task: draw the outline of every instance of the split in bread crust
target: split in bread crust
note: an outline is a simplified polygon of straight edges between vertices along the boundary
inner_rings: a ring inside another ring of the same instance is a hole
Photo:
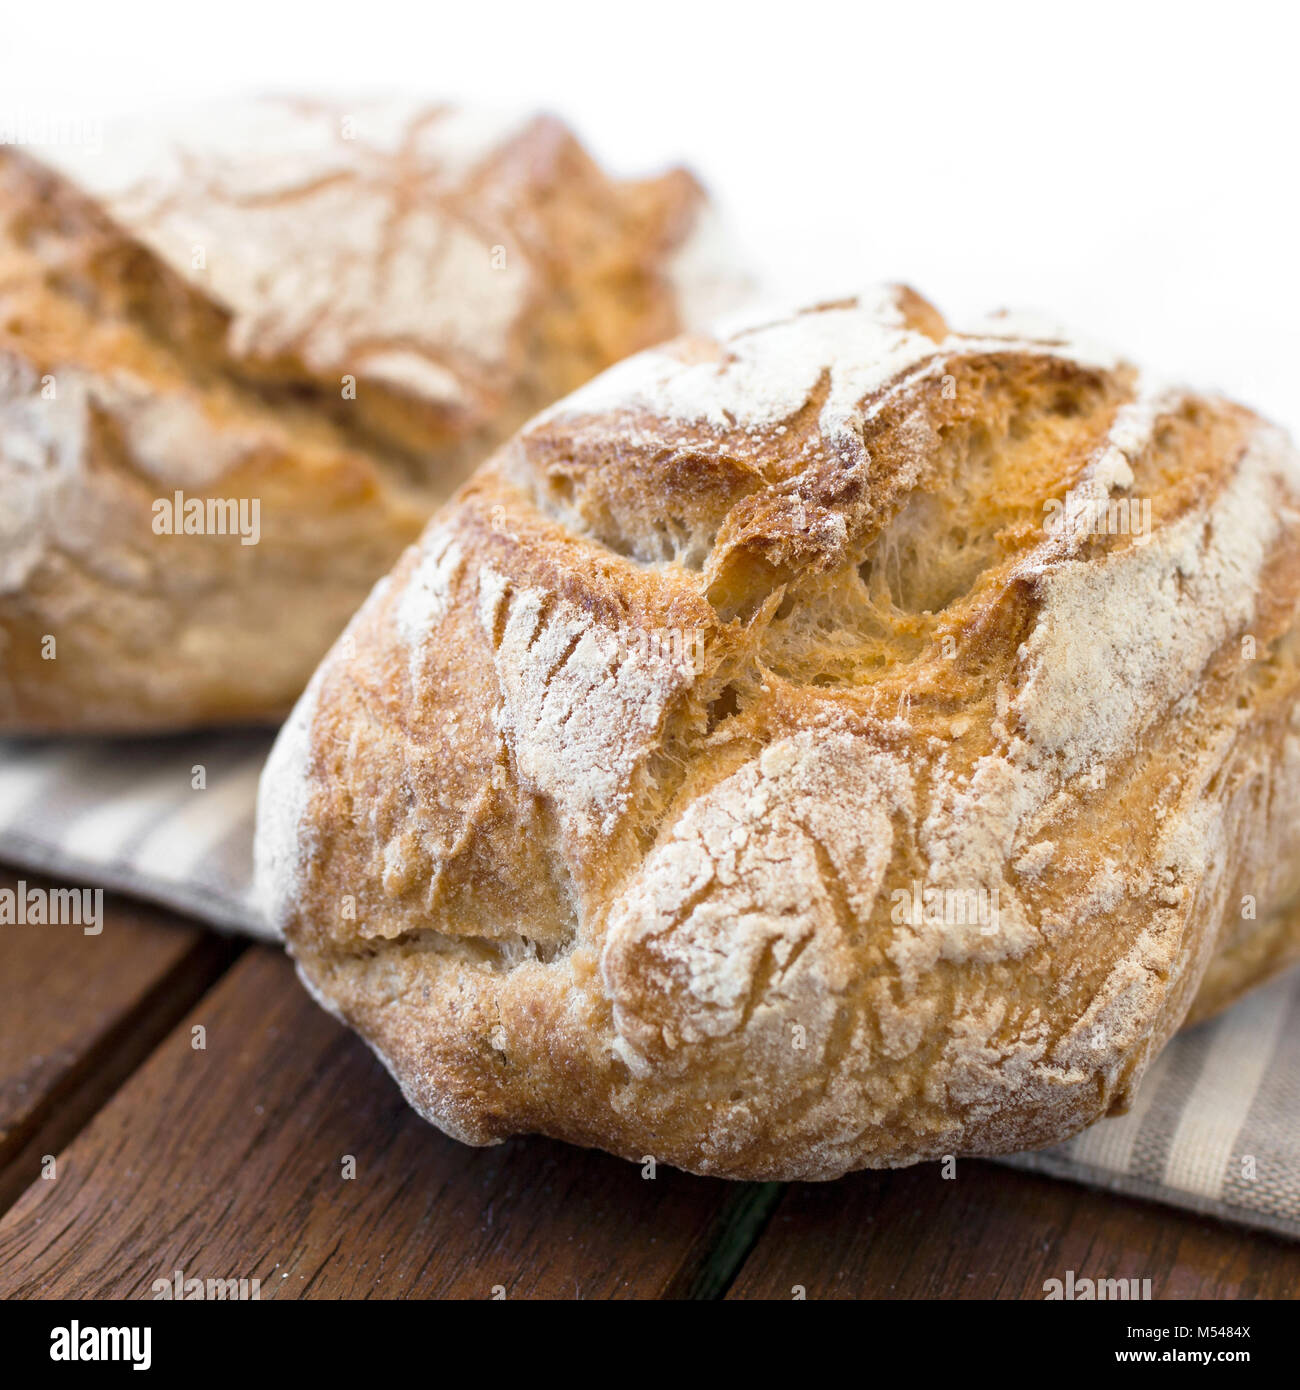
[[[703,191],[683,169],[644,182],[610,180],[558,120],[498,118],[446,106],[265,100],[107,132],[103,149],[51,147],[39,163],[14,150],[0,151],[0,732],[144,731],[281,718],[366,592],[481,457],[535,411],[630,352],[669,336],[739,287],[717,248]],[[154,503],[257,503],[260,525],[256,544],[220,533],[156,534]]]
[[[280,739],[262,780],[257,858],[262,895],[315,997],[362,1032],[423,1116],[470,1144],[532,1131],[731,1178],[812,1179],[943,1155],[1001,1153],[1055,1142],[1126,1106],[1146,1066],[1188,1016],[1203,1016],[1300,955],[1299,460],[1280,432],[1230,402],[1155,385],[1122,361],[1004,317],[959,334],[912,291],[888,289],[710,336],[688,336],[624,362],[534,420],[477,472],[374,593],[320,669]]]

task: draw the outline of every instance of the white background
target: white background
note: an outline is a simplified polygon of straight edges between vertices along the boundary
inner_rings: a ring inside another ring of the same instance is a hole
[[[724,205],[745,252],[771,289],[788,296],[835,294],[875,279],[906,279],[957,320],[991,307],[1039,308],[1165,372],[1233,392],[1300,431],[1296,162],[1300,133],[1295,4],[980,4],[678,3],[389,3],[282,5],[267,3],[44,3],[7,6],[0,22],[0,114],[98,115],[245,90],[402,91],[551,109],[567,117],[605,162],[629,173],[684,159],[704,177]]]

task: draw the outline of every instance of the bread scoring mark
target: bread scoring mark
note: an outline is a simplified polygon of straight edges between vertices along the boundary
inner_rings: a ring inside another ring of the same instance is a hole
[[[1072,391],[1094,409],[1099,398],[1121,396],[1123,372],[1109,380],[1100,355],[1077,344],[972,337],[951,331],[909,291],[887,286],[846,302],[822,306],[709,339],[687,337],[624,362],[536,418],[502,460],[503,472],[528,493],[538,508],[567,528],[649,568],[683,567],[703,574],[707,597],[723,620],[747,621],[769,593],[785,583],[836,566],[909,495],[942,500],[931,476],[947,428],[970,426],[978,391],[957,403],[959,382],[982,374],[1001,399],[988,428],[996,433],[1008,408],[1032,415],[1027,398]],[[1028,357],[1041,365],[1019,404],[1005,383],[1008,364]],[[626,446],[609,466],[595,444],[613,427]],[[665,520],[651,519],[661,493],[673,500]]]
[[[1103,440],[1074,484],[1074,489],[1105,502],[1113,492],[1131,489],[1135,480],[1134,468],[1151,445],[1160,419],[1176,410],[1187,399],[1185,391],[1165,386],[1147,376],[1139,376],[1135,398],[1119,408]],[[1086,517],[1076,513],[1072,518],[1067,513],[1066,524],[1060,531],[1072,542],[1078,543],[1087,536]]]
[[[951,773],[942,759],[935,765],[928,809],[918,828],[918,844],[926,867],[926,885],[942,891],[998,890],[998,912],[995,932],[979,921],[910,924],[893,935],[887,951],[907,990],[914,989],[939,960],[986,964],[1019,957],[1042,942],[1036,924],[1032,923],[1007,876],[1008,863],[1015,854],[1025,827],[1046,799],[1050,784],[1045,774],[1019,769],[1003,756],[991,754],[979,759],[969,775]]]
[[[915,373],[941,374],[944,358],[956,354],[1024,352],[1057,356],[1100,371],[1117,365],[1113,356],[1081,342],[973,337],[953,332],[939,342],[912,327],[903,310],[903,290],[890,285],[873,287],[848,302],[765,318],[753,327],[719,326],[720,357],[682,354],[676,344],[643,352],[611,368],[537,417],[539,427],[559,419],[619,413],[646,414],[667,424],[700,425],[724,434],[736,430],[761,431],[780,426],[805,407],[825,377],[830,381],[819,415],[820,432],[830,447],[860,437],[862,426],[882,408],[885,388],[901,389],[915,380]]]
[[[1032,752],[1057,758],[1066,777],[1118,756],[1174,697],[1193,687],[1201,670],[1224,640],[1246,628],[1256,609],[1260,576],[1269,551],[1284,525],[1294,525],[1300,482],[1295,453],[1278,430],[1263,425],[1255,431],[1231,478],[1213,502],[1158,528],[1148,545],[1134,545],[1086,560],[1030,561],[1024,571],[1037,577],[1041,606],[1037,622],[1018,655],[1022,678],[1013,702],[1016,720]],[[1292,501],[1279,508],[1279,490]]]
[[[763,753],[689,804],[667,839],[652,851],[610,910],[600,967],[613,1004],[620,1056],[635,1074],[645,1075],[683,1046],[744,1031],[758,1049],[790,1048],[789,1028],[806,1029],[808,1049],[796,1048],[790,1065],[821,1058],[856,968],[846,933],[870,915],[894,848],[893,817],[913,813],[911,776],[904,762],[844,733],[804,733],[771,744]]]
[[[522,786],[553,801],[562,826],[579,841],[612,833],[633,795],[635,775],[653,750],[668,707],[692,682],[695,674],[687,655],[656,647],[622,650],[615,634],[568,601],[553,598],[534,588],[512,589],[504,577],[486,565],[480,571],[479,621],[492,642],[501,695],[496,725],[510,749]]]
[[[793,481],[818,499],[814,505],[799,493],[777,505],[767,496],[733,510],[725,532],[739,534],[724,562],[710,560],[708,596],[723,617],[748,618],[777,590],[780,604],[756,625],[762,663],[796,684],[826,687],[906,702],[913,694],[938,684],[953,699],[959,640],[971,648],[967,626],[996,596],[1017,555],[1051,543],[1043,524],[1043,494],[1085,461],[1078,437],[1103,428],[1113,415],[1117,399],[1092,374],[1062,376],[1046,358],[1027,374],[1022,361],[1019,388],[1012,392],[997,366],[978,358],[954,367],[950,397],[934,388],[897,400],[867,437],[860,461],[836,473],[832,489],[819,478]],[[808,516],[832,518],[837,526],[808,524]]]
[[[831,385],[822,409],[823,432],[838,435],[866,396],[934,352],[935,343],[906,326],[892,286],[871,291],[851,307],[802,312],[720,337],[726,351],[720,360],[683,358],[672,348],[649,350],[614,366],[540,416],[538,424],[558,418],[641,410],[669,422],[704,425],[721,432],[775,427],[800,411],[829,370]]]
[[[495,651],[500,647],[504,634],[504,626],[508,613],[508,599],[511,589],[509,582],[505,577],[488,565],[480,569],[478,577],[478,600],[477,609],[480,625],[487,634]]]

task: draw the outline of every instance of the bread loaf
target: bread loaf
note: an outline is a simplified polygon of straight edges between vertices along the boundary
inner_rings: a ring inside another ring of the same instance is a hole
[[[0,149],[0,732],[153,730],[281,717],[366,591],[483,454],[538,409],[626,354],[670,335],[737,289],[700,186],[682,169],[641,183],[610,180],[554,118],[508,119],[432,105],[266,100],[108,132],[101,148]]]
[[[654,349],[622,363],[535,419],[473,476],[370,598],[319,670],[278,742],[261,784],[257,854],[260,892],[313,995],[367,1038],[424,1117],[469,1144],[529,1131],[737,1179],[814,1179],[949,1154],[994,1154],[1053,1143],[1126,1106],[1148,1064],[1183,1021],[1212,1011],[1300,954],[1300,714],[1296,709],[1300,560],[1300,460],[1282,433],[1237,404],[1157,384],[1128,364],[1050,330],[998,316],[959,333],[912,291],[887,289]]]

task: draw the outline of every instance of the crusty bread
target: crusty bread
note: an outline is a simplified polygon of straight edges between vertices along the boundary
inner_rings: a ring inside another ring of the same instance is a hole
[[[1300,462],[1285,437],[1241,406],[1154,384],[1128,365],[1048,331],[1001,318],[959,334],[913,292],[889,289],[711,336],[687,336],[621,364],[531,422],[468,482],[360,611],[286,725],[262,780],[257,853],[260,891],[314,995],[368,1039],[421,1113],[452,1136],[480,1145],[529,1130],[727,1177],[810,1179],[948,1154],[996,1153],[1049,1144],[1126,1105],[1145,1068],[1192,1010],[1204,1015],[1300,954],[1300,711],[1296,710],[1300,558]]]
[[[282,717],[364,594],[477,461],[530,415],[620,357],[673,334],[737,288],[700,186],[682,169],[642,183],[610,180],[557,120],[493,118],[449,107],[266,100],[108,131],[102,148],[51,146],[38,162],[17,149],[0,149],[0,731],[151,730]],[[257,500],[261,524],[255,545],[224,534],[156,534],[154,503]]]

